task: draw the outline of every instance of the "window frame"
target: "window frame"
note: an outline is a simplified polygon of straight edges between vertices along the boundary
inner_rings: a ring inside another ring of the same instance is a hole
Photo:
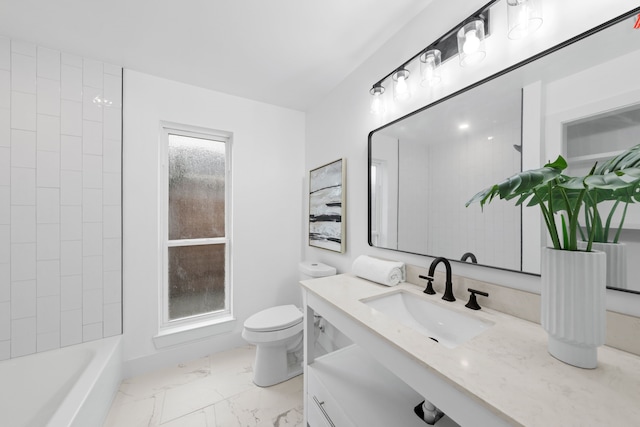
[[[160,129],[160,174],[159,185],[160,195],[160,209],[159,213],[160,225],[160,243],[161,277],[159,289],[159,307],[158,314],[159,336],[174,332],[184,332],[195,328],[204,327],[233,320],[232,273],[231,269],[232,247],[231,225],[232,221],[231,209],[232,205],[231,195],[232,179],[231,169],[232,161],[232,133],[176,123],[161,122]],[[170,240],[168,231],[169,225],[169,135],[176,135],[209,140],[225,143],[225,226],[224,237]],[[225,307],[221,310],[195,315],[169,321],[168,253],[170,247],[175,247],[214,244],[225,244]]]

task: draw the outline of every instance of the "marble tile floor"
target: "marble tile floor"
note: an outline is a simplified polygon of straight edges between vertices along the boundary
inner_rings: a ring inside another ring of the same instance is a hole
[[[303,425],[303,379],[302,375],[280,384],[266,388],[257,387],[252,381],[252,366],[255,355],[255,346],[246,346],[223,352],[216,353],[188,363],[124,380],[119,389],[103,427],[135,427],[139,426],[188,427],[298,427]]]

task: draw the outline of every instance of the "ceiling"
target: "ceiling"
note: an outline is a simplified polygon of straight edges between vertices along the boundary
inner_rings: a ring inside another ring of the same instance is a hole
[[[321,99],[401,28],[429,4],[432,0],[326,0],[313,2],[308,0],[5,0],[0,0],[0,34],[14,38],[108,62],[146,73],[280,106],[305,111]]]

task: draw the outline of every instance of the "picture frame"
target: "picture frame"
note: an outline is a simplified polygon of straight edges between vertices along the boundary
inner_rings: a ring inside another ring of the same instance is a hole
[[[335,252],[344,253],[346,248],[346,159],[342,158],[311,170],[309,174],[309,246],[330,250]]]

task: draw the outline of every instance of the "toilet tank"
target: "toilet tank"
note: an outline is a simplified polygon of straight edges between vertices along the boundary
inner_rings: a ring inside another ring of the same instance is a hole
[[[299,263],[299,272],[300,280],[305,280],[329,276],[336,275],[336,268],[318,262],[304,261]]]

